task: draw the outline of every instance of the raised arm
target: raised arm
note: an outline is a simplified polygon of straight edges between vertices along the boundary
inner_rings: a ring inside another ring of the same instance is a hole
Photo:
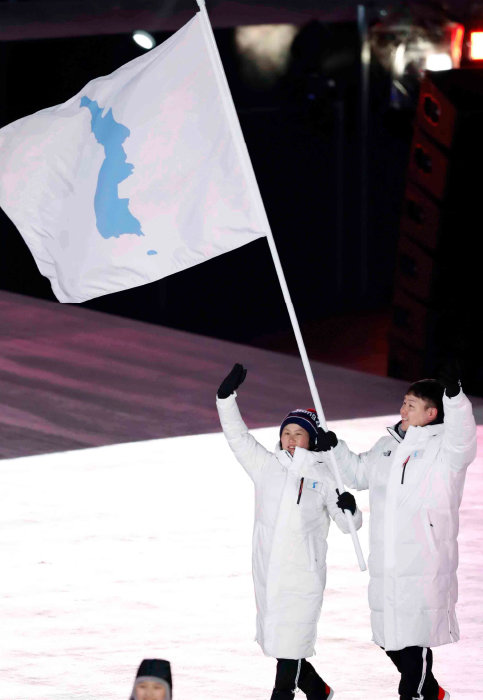
[[[458,471],[466,468],[475,459],[477,441],[476,426],[471,403],[462,391],[460,378],[462,373],[460,362],[453,356],[445,359],[439,373],[439,379],[446,389],[443,396],[444,418],[444,431],[442,448],[444,460],[453,470]]]
[[[443,453],[451,468],[457,471],[464,469],[473,461],[476,455],[477,439],[476,426],[471,403],[461,389],[457,395],[449,397],[446,393],[443,397],[443,403],[445,416],[444,420]]]
[[[255,482],[261,472],[266,461],[271,457],[271,453],[259,443],[255,439],[248,431],[247,427],[242,418],[236,400],[236,390],[244,380],[246,376],[246,369],[241,365],[237,363],[222,383],[217,393],[216,404],[223,432],[236,458]]]

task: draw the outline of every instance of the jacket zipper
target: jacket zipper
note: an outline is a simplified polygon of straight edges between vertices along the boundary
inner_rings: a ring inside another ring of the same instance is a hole
[[[404,484],[404,480],[406,467],[408,462],[410,458],[410,456],[409,455],[405,461],[404,460],[402,472],[401,484]]]
[[[304,477],[302,477],[300,481],[299,491],[298,493],[297,504],[301,503],[300,502],[303,489]]]

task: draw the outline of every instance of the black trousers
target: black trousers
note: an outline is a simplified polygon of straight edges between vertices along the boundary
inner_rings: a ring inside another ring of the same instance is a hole
[[[411,646],[397,651],[386,651],[386,653],[396,666],[401,675],[401,680],[399,686],[400,700],[411,700],[415,698],[423,700],[437,700],[438,694],[439,686],[432,672],[432,667],[433,657],[431,649],[426,647]]]
[[[275,690],[284,690],[293,691],[298,687],[305,692],[306,681],[310,678],[311,682],[316,677],[322,684],[324,682],[317,673],[312,665],[304,659],[297,660],[289,659],[277,659],[277,667],[275,685]]]

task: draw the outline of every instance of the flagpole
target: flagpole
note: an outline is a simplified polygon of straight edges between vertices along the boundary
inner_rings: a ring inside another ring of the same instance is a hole
[[[202,25],[212,61],[213,68],[217,79],[227,116],[232,128],[232,132],[241,162],[247,179],[251,186],[250,191],[258,195],[253,200],[259,214],[262,225],[267,232],[267,240],[289,315],[308,382],[313,402],[322,428],[327,430],[325,417],[302,336],[278,253],[261,197],[256,179],[242,133],[238,118],[216,43],[204,0],[196,0],[203,20]],[[366,570],[366,565],[355,528],[352,516],[349,511],[344,510],[361,571]],[[344,487],[332,448],[327,454],[339,491],[343,491]]]

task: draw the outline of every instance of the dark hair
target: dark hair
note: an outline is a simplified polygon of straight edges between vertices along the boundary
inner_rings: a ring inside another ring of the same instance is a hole
[[[425,401],[428,406],[433,407],[437,409],[437,417],[430,423],[435,424],[442,423],[444,419],[443,397],[444,391],[444,386],[437,379],[422,379],[410,385],[406,393],[411,394]]]

